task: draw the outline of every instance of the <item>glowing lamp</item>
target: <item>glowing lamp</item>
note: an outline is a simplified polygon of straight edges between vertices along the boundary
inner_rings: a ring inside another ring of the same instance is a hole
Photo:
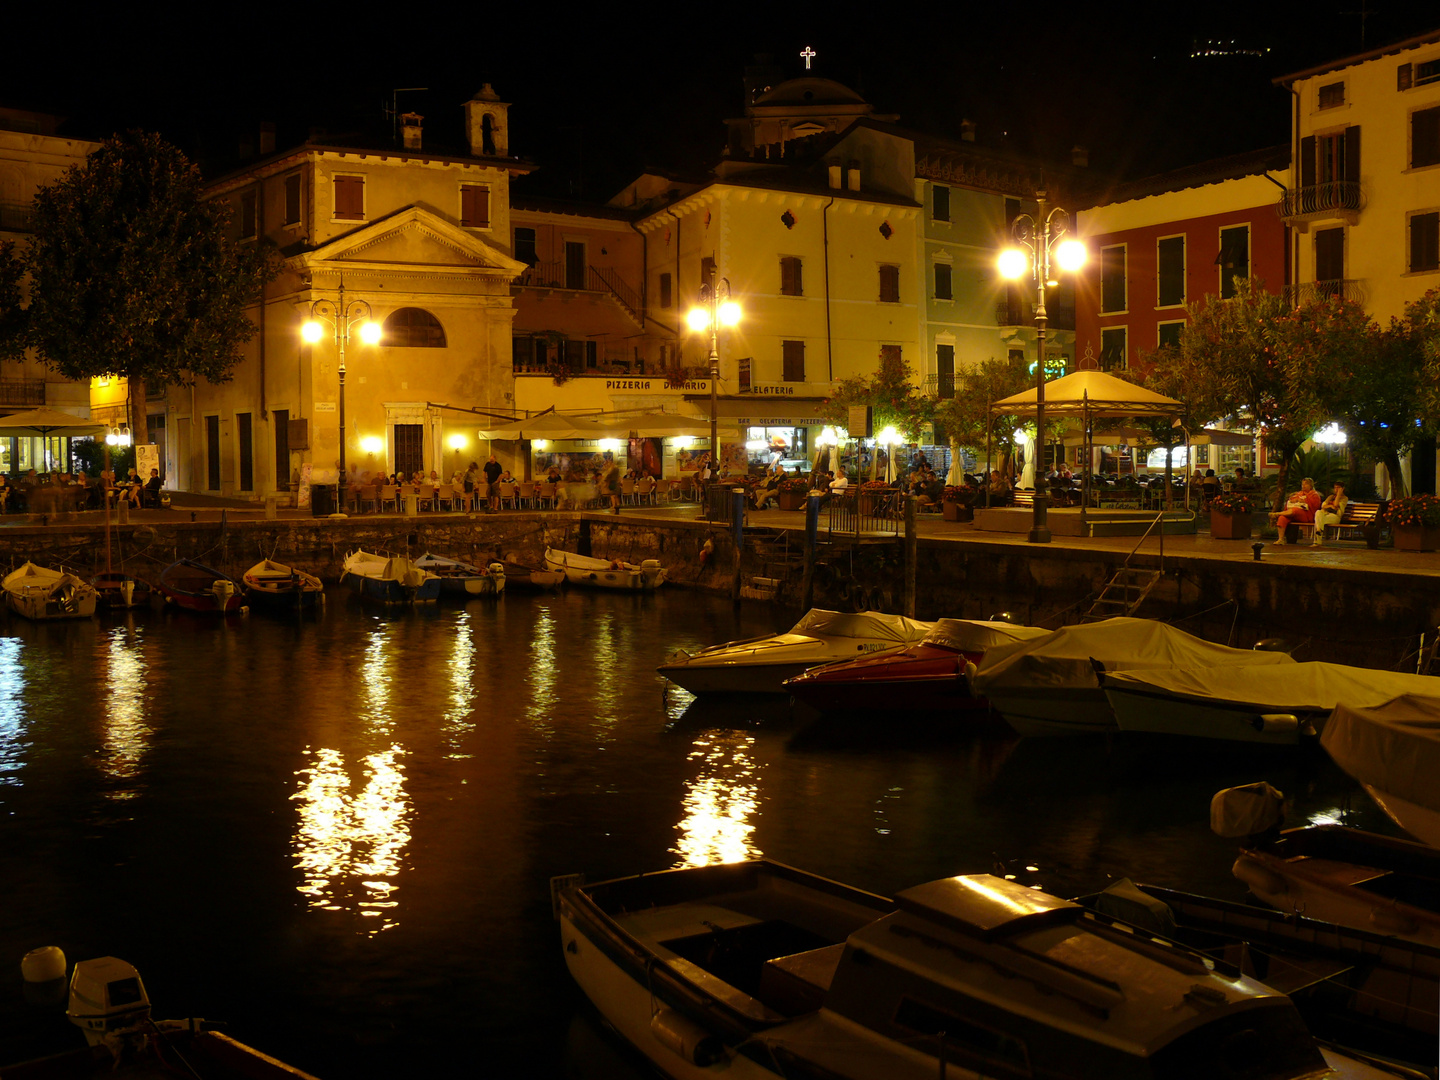
[[[1084,244],[1077,240],[1071,240],[1063,241],[1056,249],[1055,253],[1060,269],[1067,272],[1073,272],[1078,270],[1085,264],[1087,257],[1087,252]]]
[[[737,325],[740,320],[741,312],[739,304],[732,301],[727,301],[719,305],[717,313],[720,325],[727,326]]]
[[[538,440],[532,440],[532,449],[536,451],[546,451],[549,447],[549,440],[540,439]]]
[[[610,438],[599,440],[599,446],[602,451],[615,452],[621,448],[621,440]]]
[[[1022,277],[1029,271],[1029,260],[1025,252],[1017,248],[1011,248],[1003,250],[998,259],[998,267],[1002,277],[1011,280],[1016,280]]]
[[[686,316],[687,323],[692,331],[699,332],[708,328],[710,323],[709,311],[704,308],[697,307],[691,309]]]
[[[320,322],[311,320],[306,322],[302,325],[301,332],[302,339],[307,343],[312,344],[319,342],[323,334],[323,327]]]
[[[1027,432],[1022,429],[1018,429],[1013,436],[1013,442],[1018,446],[1025,446],[1030,442],[1030,438]]]
[[[672,439],[672,445],[678,449],[687,449],[694,444],[694,438],[687,436],[677,436]]]
[[[448,440],[448,444],[450,448],[458,452],[464,449],[468,442],[467,438],[464,434],[456,433],[450,436]]]
[[[366,322],[361,325],[360,332],[360,336],[363,343],[370,345],[376,345],[380,343],[382,334],[382,328],[380,324],[375,322]]]
[[[360,444],[363,451],[371,455],[379,453],[383,448],[384,444],[382,438],[375,436],[366,436],[360,440]]]

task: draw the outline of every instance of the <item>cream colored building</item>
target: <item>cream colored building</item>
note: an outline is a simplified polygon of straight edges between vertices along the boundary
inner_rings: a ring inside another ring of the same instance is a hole
[[[1430,288],[1440,285],[1440,34],[1440,30],[1276,79],[1292,93],[1293,162],[1288,193],[1279,202],[1280,215],[1293,228],[1292,266],[1299,293],[1341,294],[1358,299],[1382,325]]]
[[[36,191],[58,180],[69,168],[83,164],[100,143],[61,136],[57,132],[61,118],[48,114],[0,107],[0,242],[11,241],[23,248],[31,232],[31,214]],[[46,406],[83,416],[91,415],[88,385],[63,379],[31,352],[18,362],[7,361],[0,376],[0,414]],[[42,439],[0,439],[0,470],[19,474],[30,468],[43,468],[45,450]],[[125,421],[123,406],[119,411],[95,410],[95,418],[117,423]],[[51,439],[51,456],[53,460],[63,455],[65,439]]]
[[[252,498],[333,479],[340,465],[342,414],[345,460],[352,472],[436,471],[448,477],[483,451],[475,437],[478,422],[513,409],[511,284],[526,266],[511,257],[509,179],[530,167],[508,153],[507,107],[488,86],[464,105],[469,146],[452,148],[427,145],[420,116],[403,117],[403,146],[350,146],[316,141],[279,153],[262,141],[260,160],[211,183],[208,194],[231,204],[235,234],[245,241],[273,243],[284,258],[284,273],[267,287],[252,315],[259,329],[227,383],[171,390],[165,401],[171,487]],[[364,344],[360,327],[369,320],[383,327],[379,344]],[[301,337],[304,323],[318,321],[320,339],[309,345]]]

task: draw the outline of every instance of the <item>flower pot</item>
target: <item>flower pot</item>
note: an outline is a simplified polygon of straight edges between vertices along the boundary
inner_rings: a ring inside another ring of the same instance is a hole
[[[951,501],[941,502],[942,515],[944,520],[954,522],[966,522],[973,521],[973,509],[969,505]]]
[[[1253,513],[1228,514],[1212,510],[1210,517],[1210,528],[1212,539],[1248,539],[1252,536]]]
[[[1392,530],[1396,550],[1417,551],[1433,551],[1440,546],[1440,528],[1412,525],[1393,525]]]
[[[777,494],[779,510],[792,511],[804,508],[807,496],[806,492],[794,490],[780,490]]]

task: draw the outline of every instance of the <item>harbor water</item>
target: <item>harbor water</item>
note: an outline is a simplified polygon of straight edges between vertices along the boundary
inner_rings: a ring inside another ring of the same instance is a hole
[[[1054,739],[1026,741],[903,713],[816,719],[778,700],[708,702],[665,688],[654,667],[674,650],[774,631],[797,616],[675,590],[649,596],[572,591],[385,613],[336,590],[316,617],[203,619],[160,610],[61,625],[0,622],[0,958],[12,975],[0,984],[0,1065],[32,1051],[43,1025],[21,996],[19,961],[27,950],[57,944],[73,960],[115,954],[140,969],[159,1017],[201,1016],[226,1022],[229,1034],[325,1079],[394,1077],[432,1066],[525,1077],[626,1075],[630,1062],[602,1037],[564,969],[547,888],[551,876],[583,871],[590,879],[763,855],[884,894],[944,875],[993,871],[1068,896],[1122,877],[1239,900],[1244,891],[1228,874],[1236,846],[1208,833],[1208,799],[1218,788],[1267,778],[1291,797],[1291,820],[1348,820],[1384,831],[1378,813],[1324,757],[1239,748]]]

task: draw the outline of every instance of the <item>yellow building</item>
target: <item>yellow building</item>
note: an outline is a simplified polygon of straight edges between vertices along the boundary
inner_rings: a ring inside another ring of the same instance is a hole
[[[212,182],[209,195],[230,202],[237,237],[257,243],[272,242],[284,257],[284,273],[267,287],[252,316],[259,328],[228,383],[171,390],[165,401],[170,487],[245,497],[305,490],[305,483],[333,481],[343,458],[351,473],[438,471],[448,476],[480,453],[473,432],[491,411],[508,413],[513,404],[511,283],[526,267],[510,256],[509,182],[530,167],[508,154],[508,108],[488,85],[465,105],[468,147],[427,146],[420,115],[403,116],[403,146],[362,146],[315,140],[278,154],[262,132],[259,160]],[[378,344],[366,344],[363,326],[370,321],[382,328]],[[305,323],[318,322],[319,338],[308,344],[301,335]]]

